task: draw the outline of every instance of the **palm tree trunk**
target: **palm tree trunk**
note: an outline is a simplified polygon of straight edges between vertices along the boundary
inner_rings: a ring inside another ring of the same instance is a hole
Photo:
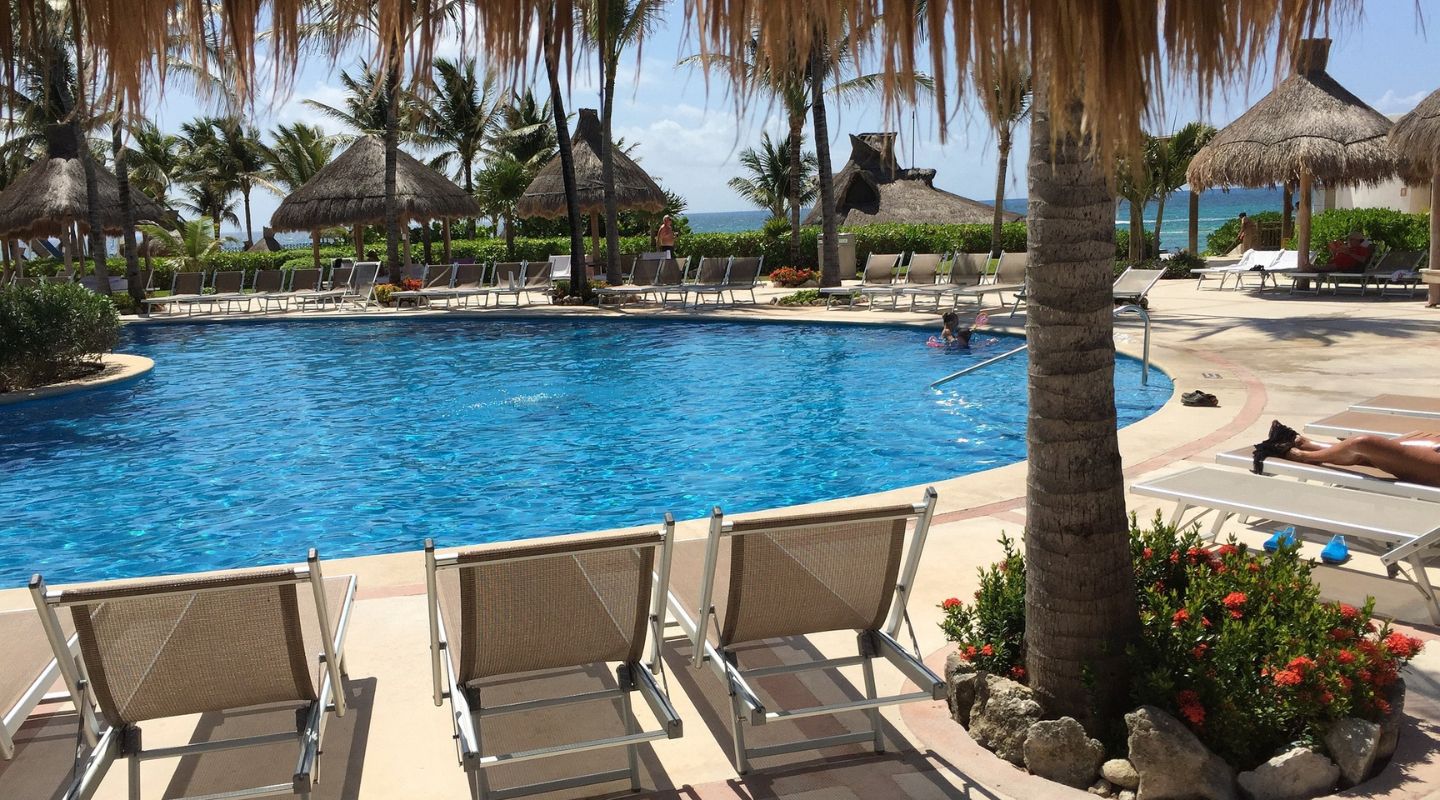
[[[1037,80],[1029,162],[1029,289],[1026,331],[1029,343],[1026,531],[1026,665],[1034,688],[1048,717],[1073,716],[1095,733],[1098,721],[1115,719],[1129,695],[1125,647],[1138,631],[1114,401],[1113,283],[1113,196],[1088,144],[1066,135],[1052,142],[1045,80]],[[1071,123],[1078,127],[1079,109],[1073,107]]]
[[[838,231],[831,159],[828,140],[828,129],[824,96],[824,81],[825,73],[817,54],[812,53],[807,69],[811,93],[811,107],[817,158],[817,176],[822,214],[822,224],[823,240],[820,287],[840,286],[842,279],[839,261]]]
[[[1129,245],[1129,260],[1133,263],[1143,261],[1145,257],[1146,244],[1143,215],[1143,203],[1138,202],[1133,198],[1128,199],[1130,210]]]
[[[1303,271],[1309,269],[1310,265],[1312,202],[1312,177],[1307,168],[1302,166],[1298,182],[1299,206],[1296,217],[1296,224],[1295,235],[1299,269]]]
[[[1157,212],[1155,225],[1157,254],[1159,249],[1163,248],[1161,237],[1161,229],[1167,197],[1163,192],[1158,198],[1157,203]]]
[[[421,231],[424,262],[428,265],[434,263],[433,258],[432,237],[432,233],[429,220],[425,220],[423,224]]]
[[[504,233],[507,255],[507,259],[513,260],[514,256],[514,235],[512,214],[507,212],[503,215]]]
[[[124,111],[123,94],[117,102],[116,115],[111,127],[112,137],[112,152],[115,163],[119,200],[123,221],[123,236],[126,264],[127,291],[135,303],[137,311],[144,312],[145,287],[141,285],[139,260],[137,249],[134,209],[121,127]]]
[[[399,212],[397,193],[397,161],[398,139],[397,98],[399,79],[399,55],[391,53],[386,72],[387,101],[385,115],[384,145],[385,149],[384,168],[386,251],[390,283],[400,285],[402,275],[400,248]]]
[[[1192,189],[1189,193],[1188,239],[1189,251],[1192,255],[1197,255],[1199,251],[1198,231],[1199,213],[1199,193]]]
[[[473,176],[473,163],[468,160],[463,165],[463,170],[464,188],[468,196],[474,197]],[[468,239],[475,239],[477,231],[477,221],[474,217],[470,217],[467,222],[466,234]]]
[[[250,196],[251,187],[247,180],[241,187],[242,201],[244,213],[246,233],[245,244],[245,249],[248,251],[253,244],[253,229]]]
[[[792,108],[789,114],[789,138],[787,143],[789,152],[788,199],[790,226],[788,253],[788,259],[791,266],[798,266],[800,258],[801,176],[803,122],[803,113]]]
[[[557,135],[557,148],[561,163],[562,180],[566,197],[568,222],[571,244],[571,294],[589,302],[593,294],[587,277],[584,237],[580,214],[571,137],[566,121],[563,97],[560,90],[559,77],[560,35],[552,21],[545,31],[545,63],[551,98],[552,112]]]
[[[1005,182],[1008,170],[1008,162],[1011,146],[1009,131],[1001,131],[998,138],[998,162],[995,189],[995,197],[993,213],[990,254],[992,258],[999,256],[1003,250],[1002,243],[1003,209]]]
[[[104,233],[100,223],[100,214],[97,176],[93,155],[85,138],[82,121],[86,112],[85,71],[83,40],[83,23],[76,0],[71,0],[70,5],[76,64],[75,83],[75,94],[70,112],[70,124],[74,133],[83,172],[87,196],[86,221],[89,228],[89,241],[91,253],[95,263],[94,272],[97,284],[97,291],[108,296],[110,292]]]
[[[1282,193],[1282,201],[1283,205],[1281,234],[1282,242],[1292,237],[1294,229],[1293,224],[1294,198],[1291,183],[1287,181],[1284,185]]]
[[[603,92],[601,113],[602,135],[602,172],[606,250],[606,279],[609,284],[619,284],[624,280],[620,272],[619,236],[618,229],[618,204],[614,182],[614,163],[612,125],[613,99],[618,58],[602,59],[603,77]],[[617,33],[609,32],[612,37]]]

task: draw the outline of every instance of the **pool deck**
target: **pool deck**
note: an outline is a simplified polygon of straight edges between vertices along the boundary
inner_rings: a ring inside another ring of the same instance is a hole
[[[1175,395],[1159,412],[1119,432],[1127,483],[1213,462],[1214,453],[1263,440],[1272,417],[1299,426],[1377,393],[1434,394],[1440,374],[1440,313],[1417,299],[1338,298],[1197,289],[1192,281],[1163,282],[1150,294],[1154,329],[1152,360],[1175,380]],[[943,703],[885,709],[890,754],[879,758],[850,747],[759,761],[751,774],[737,777],[730,764],[727,709],[714,674],[689,669],[684,644],[666,647],[666,668],[672,698],[685,722],[685,738],[655,743],[641,759],[647,798],[976,798],[1085,797],[1084,793],[1053,791],[974,749],[967,736],[944,718]],[[329,561],[326,574],[356,573],[361,587],[347,647],[352,712],[328,730],[319,798],[458,798],[467,796],[465,779],[454,759],[447,711],[431,704],[422,556],[416,552]],[[976,568],[997,559],[1002,530],[1018,538],[1025,521],[1025,465],[1021,463],[937,483],[940,504],[909,607],[922,650],[938,668],[945,655],[938,603],[949,596],[968,597],[977,587]],[[406,311],[393,316],[461,313],[523,315],[583,314],[873,323],[904,323],[939,328],[935,314],[759,307],[689,312],[638,307],[604,311],[544,306],[502,311]],[[1378,613],[1413,626],[1424,639],[1436,639],[1420,596],[1408,583],[1387,579],[1374,556],[1358,553],[1349,567],[1316,569],[1325,596],[1358,604],[1374,594]],[[166,785],[166,797],[254,785],[253,751],[145,763],[146,798]],[[73,741],[73,722],[63,715],[30,725],[21,736],[29,740],[16,761],[0,766],[0,797],[9,781],[25,780],[25,786],[56,786],[69,771],[66,749]],[[1434,724],[1406,730],[1401,755],[1367,797],[1440,797],[1440,749]],[[1440,719],[1440,645],[1434,645],[1411,666],[1409,714]],[[147,746],[189,741],[198,721],[192,718],[145,726]],[[766,687],[793,704],[835,689],[823,676]],[[816,504],[834,508],[920,498],[920,487]],[[1131,316],[1116,324],[1120,349],[1139,354],[1140,322]],[[1218,396],[1220,408],[1183,408],[1178,395],[1198,387]],[[1257,547],[1270,531],[1231,521],[1224,530]],[[624,796],[623,783],[546,795],[557,797]],[[97,797],[125,797],[125,768],[116,765]],[[836,656],[854,644],[850,636],[826,636],[815,640],[818,649]],[[30,600],[22,589],[0,591],[0,609],[26,607]],[[254,719],[200,720],[202,731],[242,729]],[[1145,519],[1161,507],[1152,500],[1129,495],[1130,509]],[[272,761],[282,777],[294,763],[290,748],[281,748]],[[702,521],[685,521],[679,528],[682,539],[702,535]],[[812,735],[825,735],[831,722],[822,716],[804,727]],[[881,673],[881,691],[900,689],[899,675]],[[1306,539],[1304,551],[1316,558],[1324,538]],[[1011,322],[1003,311],[992,316],[994,326],[1004,330]],[[761,304],[789,290],[761,290]],[[305,313],[303,319],[333,318],[334,313]],[[548,723],[563,728],[576,722],[562,718]]]

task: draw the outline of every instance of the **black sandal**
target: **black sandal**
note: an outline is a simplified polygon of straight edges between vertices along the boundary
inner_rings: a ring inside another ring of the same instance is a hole
[[[1182,395],[1182,405],[1193,407],[1219,407],[1218,399],[1215,395],[1199,390],[1195,390]]]

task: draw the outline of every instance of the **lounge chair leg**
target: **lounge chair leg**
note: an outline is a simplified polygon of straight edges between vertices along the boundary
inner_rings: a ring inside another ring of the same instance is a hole
[[[1417,586],[1426,599],[1431,622],[1435,624],[1440,624],[1440,602],[1437,598],[1435,590],[1429,580],[1420,552],[1416,551],[1408,560],[1414,573],[1414,580]]]
[[[128,776],[128,794],[129,800],[141,800],[141,764],[140,760],[141,744],[140,732],[138,728],[130,727],[123,730],[123,745],[127,756]]]
[[[627,735],[638,733],[640,729],[636,722],[632,707],[631,694],[635,687],[634,679],[629,675],[627,667],[622,664],[621,671],[621,696],[622,712],[625,722],[625,731]],[[630,776],[630,788],[633,793],[641,790],[641,786],[639,769],[638,744],[631,744],[626,746],[626,751]]]
[[[1178,528],[1185,512],[1189,509],[1188,505],[1182,502],[1178,502],[1169,522],[1170,526]]]
[[[1216,516],[1210,530],[1208,538],[1212,542],[1217,540],[1222,527],[1226,521],[1230,518],[1231,514],[1217,509],[1215,512]]]
[[[742,701],[732,679],[727,680],[727,686],[732,712],[731,718],[732,726],[732,743],[734,750],[733,761],[737,773],[743,775],[748,772],[748,760],[743,727],[745,720]],[[734,666],[735,662],[733,654],[724,653],[723,657],[729,659]]]
[[[875,648],[867,632],[859,635],[859,653],[863,657],[862,666],[865,689],[867,699],[874,699],[878,697],[873,663]],[[882,755],[885,751],[885,746],[882,726],[883,718],[878,708],[869,708],[866,712],[872,727],[874,752]]]

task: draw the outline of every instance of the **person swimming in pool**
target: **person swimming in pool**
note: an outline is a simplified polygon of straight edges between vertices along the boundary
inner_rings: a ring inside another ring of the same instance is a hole
[[[949,311],[942,315],[943,328],[941,333],[940,340],[943,344],[968,347],[974,330],[973,326],[969,327],[961,327],[959,314],[954,311]]]
[[[1276,444],[1276,455],[1289,460],[1318,465],[1373,467],[1389,473],[1402,481],[1440,487],[1440,433],[1416,431],[1393,438],[1370,435],[1354,436],[1332,444],[1315,442],[1277,422],[1272,424],[1271,438]]]

